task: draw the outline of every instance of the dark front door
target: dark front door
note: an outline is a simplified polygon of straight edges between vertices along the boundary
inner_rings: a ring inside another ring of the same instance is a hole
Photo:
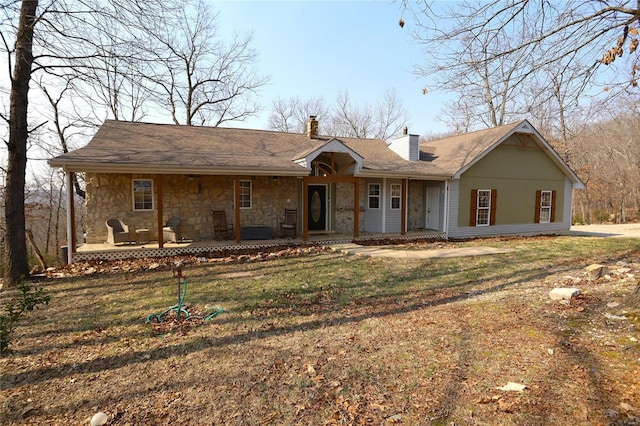
[[[327,218],[326,220],[327,212],[327,198],[326,194],[327,188],[325,185],[308,185],[308,204],[307,208],[308,216],[308,227],[309,231],[322,231],[326,230]]]

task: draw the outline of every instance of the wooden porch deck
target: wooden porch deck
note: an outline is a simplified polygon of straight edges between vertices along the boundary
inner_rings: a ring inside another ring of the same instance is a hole
[[[330,233],[309,235],[308,241],[303,241],[301,237],[295,238],[281,238],[266,240],[248,240],[237,243],[233,240],[208,240],[194,241],[186,240],[175,243],[169,242],[164,243],[164,247],[160,249],[157,241],[152,241],[142,244],[130,244],[124,243],[113,245],[104,243],[98,244],[84,244],[77,247],[76,252],[72,254],[73,262],[93,260],[113,260],[131,258],[162,257],[190,254],[203,256],[231,251],[256,250],[282,246],[290,246],[327,245],[350,242],[364,242],[368,240],[387,239],[411,241],[420,240],[433,240],[445,238],[444,232],[432,230],[410,230],[405,235],[384,233],[362,233],[358,238],[354,238],[352,234],[346,234]]]

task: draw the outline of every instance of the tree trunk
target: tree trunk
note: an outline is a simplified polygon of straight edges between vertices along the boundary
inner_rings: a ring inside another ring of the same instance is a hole
[[[5,281],[9,286],[15,285],[21,279],[28,276],[29,270],[25,232],[25,200],[24,196],[27,159],[26,155],[28,135],[27,113],[28,109],[28,94],[33,58],[32,44],[34,27],[36,20],[35,16],[38,5],[38,0],[23,0],[16,37],[15,50],[15,63],[11,80],[10,101],[10,114],[8,152],[8,160],[5,193],[6,250]]]
[[[26,236],[34,251],[43,271],[45,271],[47,268],[46,260],[44,258],[34,239],[32,231],[28,228],[26,231]]]
[[[640,308],[640,281],[639,281],[636,286],[635,290],[626,298],[625,303],[624,301],[625,306],[629,307]]]

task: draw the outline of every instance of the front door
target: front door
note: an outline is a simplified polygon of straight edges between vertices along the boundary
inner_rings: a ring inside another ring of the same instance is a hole
[[[327,185],[308,185],[308,204],[307,208],[308,220],[308,231],[325,231],[327,224]]]
[[[439,197],[440,189],[436,187],[428,187],[426,193],[426,212],[425,227],[426,229],[439,230]]]

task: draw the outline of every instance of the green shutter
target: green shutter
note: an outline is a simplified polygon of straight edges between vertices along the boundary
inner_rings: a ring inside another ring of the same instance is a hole
[[[537,190],[536,193],[535,211],[534,218],[534,223],[540,223],[540,217],[541,197],[541,190]]]

